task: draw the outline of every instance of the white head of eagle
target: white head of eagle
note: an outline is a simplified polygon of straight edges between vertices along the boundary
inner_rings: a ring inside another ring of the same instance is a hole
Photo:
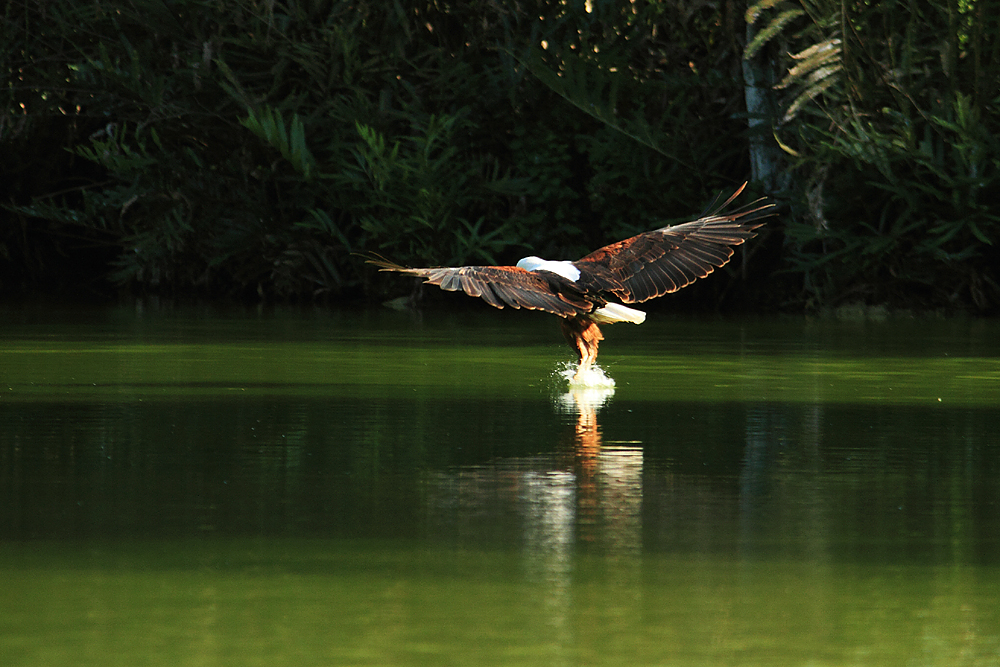
[[[575,283],[580,278],[581,272],[572,262],[564,260],[560,261],[552,260],[545,260],[536,256],[529,256],[519,260],[516,265],[519,268],[530,271],[539,271],[543,270],[555,273]]]

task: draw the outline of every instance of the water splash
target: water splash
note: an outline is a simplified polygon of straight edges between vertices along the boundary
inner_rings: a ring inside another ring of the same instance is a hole
[[[577,368],[577,364],[570,362],[566,362],[555,374],[565,379],[569,385],[570,389],[610,389],[615,387],[615,380],[607,375],[602,367],[595,364],[584,371],[578,379],[576,376]]]
[[[614,395],[615,391],[613,387],[574,387],[568,392],[553,396],[553,401],[558,411],[567,414],[577,415],[582,412],[595,412],[601,409]]]
[[[598,366],[593,366],[581,375],[579,380],[575,379],[578,364],[567,362],[554,369],[551,375],[551,397],[557,410],[569,414],[576,414],[582,411],[599,411],[615,393],[615,381],[611,378]]]
[[[551,372],[549,386],[553,403],[557,410],[569,414],[576,414],[582,410],[587,411],[599,411],[615,393],[615,381],[606,375],[603,369],[598,366],[593,366],[583,373],[578,381],[574,379],[577,371],[577,363],[564,362]]]
[[[614,379],[608,376],[602,367],[594,365],[584,371],[577,378],[577,370],[575,365],[570,364],[570,368],[564,370],[561,374],[567,381],[571,389],[603,389],[614,388],[616,384]]]

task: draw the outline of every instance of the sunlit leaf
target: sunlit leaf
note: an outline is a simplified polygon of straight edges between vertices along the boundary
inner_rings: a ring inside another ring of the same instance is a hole
[[[792,8],[784,11],[770,21],[766,27],[756,34],[752,41],[747,46],[744,52],[744,59],[750,59],[765,45],[780,33],[789,22],[805,14],[803,10],[799,8]]]

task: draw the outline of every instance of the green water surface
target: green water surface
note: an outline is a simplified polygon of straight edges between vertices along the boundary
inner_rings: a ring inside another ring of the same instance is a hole
[[[0,316],[0,656],[11,665],[1000,665],[1000,326],[990,321],[813,322],[800,319],[690,320],[653,313],[644,325],[608,327],[600,359],[615,388],[572,393],[560,374],[571,353],[561,342],[554,317],[487,310],[415,315],[386,310],[133,308],[77,309],[8,308]]]

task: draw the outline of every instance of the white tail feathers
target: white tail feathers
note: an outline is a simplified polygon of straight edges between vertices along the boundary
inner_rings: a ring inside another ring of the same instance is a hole
[[[588,315],[596,324],[607,324],[621,322],[630,322],[636,324],[640,324],[644,322],[646,315],[643,311],[630,308],[620,304],[613,303],[609,303]]]

